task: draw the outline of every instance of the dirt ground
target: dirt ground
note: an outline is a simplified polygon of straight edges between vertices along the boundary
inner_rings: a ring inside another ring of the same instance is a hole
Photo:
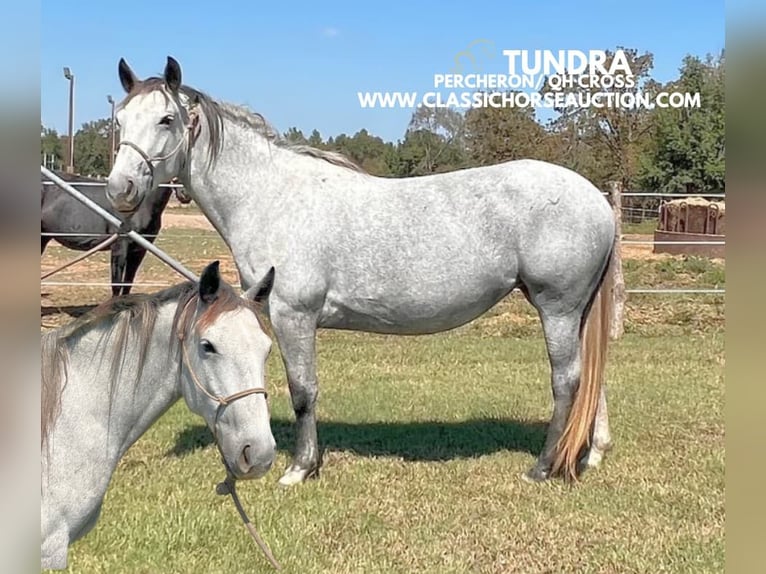
[[[100,253],[44,280],[47,285],[41,285],[41,321],[43,330],[63,324],[108,298],[110,293],[109,280],[109,253]],[[191,269],[199,269],[212,259],[220,259],[225,279],[232,283],[237,283],[236,268],[230,254],[204,215],[195,210],[170,209],[163,216],[163,228],[172,232],[161,232],[156,244]],[[155,291],[178,280],[179,276],[154,257],[147,255],[135,280],[139,285],[134,288],[134,292],[148,292]],[[647,243],[635,244],[623,244],[622,252],[623,259],[651,261],[673,258],[670,254],[652,254],[651,235],[630,234],[623,236],[624,241],[641,241]],[[79,253],[62,248],[54,240],[41,259],[41,275],[76,257]],[[99,283],[98,285],[81,285],[86,282]]]

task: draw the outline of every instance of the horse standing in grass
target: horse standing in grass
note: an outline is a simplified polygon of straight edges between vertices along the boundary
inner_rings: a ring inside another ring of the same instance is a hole
[[[69,545],[92,529],[98,519],[103,499],[116,465],[133,443],[182,396],[192,411],[204,418],[213,434],[229,475],[237,479],[258,478],[268,471],[275,459],[276,445],[272,435],[265,386],[265,365],[272,341],[262,330],[252,304],[268,294],[274,274],[272,269],[242,298],[220,278],[217,261],[206,268],[198,284],[187,282],[151,295],[135,295],[113,298],[77,320],[57,330],[43,334],[41,344],[42,429],[41,568],[66,569]]]
[[[603,383],[610,303],[609,266],[615,235],[614,214],[598,188],[573,171],[544,162],[525,160],[422,177],[391,179],[369,176],[340,154],[285,143],[262,117],[243,108],[219,102],[182,83],[180,65],[169,56],[163,76],[139,80],[124,60],[119,61],[118,75],[127,95],[117,109],[123,141],[108,180],[107,195],[115,207],[129,214],[161,182],[177,176],[233,252],[243,286],[251,285],[272,265],[277,272],[267,309],[285,364],[297,428],[297,442],[292,462],[279,482],[286,485],[300,482],[318,470],[320,463],[315,414],[317,391],[315,340],[317,327],[393,334],[426,334],[452,329],[477,318],[518,287],[540,314],[551,366],[554,407],[543,450],[525,478],[539,482],[559,473],[575,479],[584,465],[596,466],[611,443]]]
[[[88,251],[96,247],[116,231],[105,219],[63,190],[54,185],[41,184],[41,256],[52,238],[71,250]],[[115,210],[107,199],[103,187],[104,181],[65,174],[58,174],[91,200],[120,219],[125,220],[127,226],[154,242],[161,229],[163,212],[167,205],[173,191],[167,188],[157,188],[150,192],[135,212],[126,217]],[[111,270],[112,296],[129,294],[137,271],[146,254],[146,249],[127,237],[121,237],[102,249],[111,251]],[[192,199],[176,188],[176,196],[181,203],[189,203]],[[99,183],[99,186],[84,186],[77,183]],[[85,234],[78,237],[77,233]]]

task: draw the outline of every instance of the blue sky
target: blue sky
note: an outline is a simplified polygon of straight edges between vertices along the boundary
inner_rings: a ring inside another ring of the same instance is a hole
[[[41,120],[47,126],[66,132],[68,87],[61,68],[69,65],[76,77],[76,125],[110,115],[107,93],[119,100],[123,94],[116,74],[118,59],[124,56],[140,78],[162,72],[167,54],[175,57],[182,65],[184,82],[208,93],[215,98],[249,106],[267,117],[282,133],[293,125],[307,133],[317,127],[325,138],[345,132],[350,135],[363,128],[392,142],[402,137],[413,110],[361,109],[356,91],[427,91],[433,88],[433,74],[450,72],[455,55],[479,37],[493,41],[499,55],[483,62],[483,73],[508,73],[502,49],[613,49],[619,46],[655,53],[654,77],[662,82],[675,77],[685,54],[717,53],[724,47],[725,13],[723,1],[687,0],[645,0],[633,3],[615,0],[546,1],[425,2],[390,0],[384,3],[344,1],[264,3],[255,1],[135,0],[124,2],[45,0],[41,6]]]

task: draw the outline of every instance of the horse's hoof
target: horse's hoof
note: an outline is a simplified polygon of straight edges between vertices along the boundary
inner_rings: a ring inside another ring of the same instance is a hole
[[[587,468],[597,468],[601,463],[605,454],[600,450],[595,448],[591,448],[588,453],[585,459],[584,463]]]
[[[536,467],[534,467],[521,475],[521,477],[525,482],[532,483],[541,483],[547,481],[550,477],[549,472],[540,469]]]
[[[316,470],[305,469],[294,466],[290,466],[285,472],[278,482],[280,486],[288,487],[303,482],[307,479],[317,474]]]
[[[602,462],[605,455],[613,449],[613,443],[609,442],[605,446],[597,447],[595,445],[590,448],[584,458],[584,466],[587,468],[597,468]]]

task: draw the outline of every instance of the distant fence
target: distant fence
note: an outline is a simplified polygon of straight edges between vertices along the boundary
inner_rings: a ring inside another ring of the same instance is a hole
[[[655,240],[623,240],[622,235],[622,223],[640,223],[644,221],[658,219],[659,207],[665,199],[689,197],[689,194],[679,193],[635,192],[623,192],[619,183],[613,182],[605,193],[614,209],[617,228],[617,233],[612,268],[614,275],[614,319],[612,329],[612,336],[617,339],[622,333],[624,306],[627,294],[698,295],[725,295],[725,289],[677,289],[655,288],[626,288],[623,275],[621,249],[623,245],[653,245],[663,243]],[[93,287],[110,286],[112,283],[91,282],[41,281],[41,286],[59,287],[70,286],[88,286]],[[170,286],[171,282],[132,283],[138,287],[157,287]],[[725,245],[724,240],[705,242],[695,241],[690,243],[698,244]],[[725,198],[725,193],[697,195],[706,198]],[[94,182],[83,182],[76,185],[91,186],[102,186],[106,183]],[[184,238],[203,238],[208,236],[201,233],[190,233]],[[165,184],[160,187],[173,188],[184,188],[179,184]],[[44,185],[58,185],[47,180]],[[89,235],[94,236],[99,234],[75,234],[79,236]],[[62,234],[49,233],[44,235],[54,236]],[[677,244],[680,242],[667,242]]]

